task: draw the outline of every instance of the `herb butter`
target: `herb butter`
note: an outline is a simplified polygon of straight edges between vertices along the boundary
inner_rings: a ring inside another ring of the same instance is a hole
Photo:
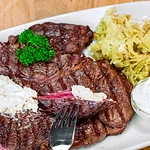
[[[37,92],[31,89],[32,88],[24,87],[22,88],[21,86],[15,83],[6,76],[0,75],[0,113],[3,114],[8,114],[12,116],[13,116],[18,112],[22,112],[28,110],[32,110],[33,112],[37,112],[38,107],[38,103],[37,100],[34,99],[37,98]]]

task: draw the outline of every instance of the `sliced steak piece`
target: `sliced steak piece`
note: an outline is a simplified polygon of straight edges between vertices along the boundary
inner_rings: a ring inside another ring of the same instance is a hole
[[[99,101],[83,100],[80,98],[76,98],[69,89],[64,91],[60,91],[56,93],[52,93],[44,96],[39,96],[38,98],[39,104],[39,108],[40,108],[45,112],[47,112],[56,115],[57,112],[63,107],[68,107],[68,109],[73,109],[74,106],[77,105],[79,106],[79,110],[78,117],[79,119],[83,118],[87,118],[91,117],[97,113],[98,112],[104,110],[110,106],[110,105],[114,104],[114,101],[110,99],[103,99]]]
[[[83,57],[82,61],[79,64],[69,68],[70,69],[63,69],[63,76],[70,77],[70,76],[74,79],[76,84],[82,85],[89,88],[94,92],[103,92],[110,98],[117,102],[114,106],[109,108],[104,111],[99,112],[99,117],[102,122],[110,127],[116,128],[115,127],[119,128],[126,125],[127,122],[129,122],[134,112],[131,105],[130,98],[130,93],[132,89],[132,85],[125,78],[123,74],[115,70],[108,62],[103,60],[94,62],[93,60],[89,58]],[[65,81],[65,83],[70,82],[68,78],[68,81]]]
[[[101,122],[97,117],[97,116],[94,117],[85,121],[81,123],[78,123],[75,131],[75,135],[74,142],[72,147],[74,148],[82,146],[87,145],[101,141],[105,139],[107,134],[106,135],[106,130],[104,126]]]
[[[23,114],[16,114],[16,118],[15,119],[11,119],[5,116],[0,116],[0,148],[3,148],[3,150],[32,150],[34,149],[39,150],[37,149],[44,150],[51,150],[49,140],[50,129],[54,116],[46,114],[47,113],[41,112],[34,113],[32,112],[28,111]],[[75,137],[74,141],[73,148],[86,145],[88,144],[92,144],[96,142],[101,141],[106,137],[106,129],[97,117],[98,116],[96,116],[91,119],[85,120],[87,121],[78,122],[75,132]],[[9,130],[5,127],[10,125]]]
[[[0,134],[0,143],[3,147],[8,149],[11,150],[30,150],[37,149],[50,150],[49,142],[48,140],[50,129],[51,124],[53,120],[53,117],[48,115],[47,114],[38,112],[39,113],[35,113],[28,111],[22,114],[16,114],[15,118],[11,118],[4,116],[0,116],[0,133],[4,133],[2,134]],[[8,128],[6,128],[6,126],[11,126]]]
[[[99,115],[100,120],[104,123],[111,127],[121,127],[126,125],[126,123],[130,121],[132,114],[133,116],[133,110],[130,101],[130,95],[127,93],[130,93],[132,88],[131,83],[130,85],[125,82],[122,82],[125,80],[122,80],[123,76],[122,74],[117,74],[114,70],[110,69],[107,73],[107,75],[105,76],[107,80],[107,84],[109,85],[110,90],[112,93],[111,98],[117,101],[116,105],[113,106],[113,108],[109,108],[104,111],[106,112],[100,112]],[[99,84],[101,86],[105,84]]]
[[[38,34],[46,36],[49,40],[49,42],[54,49],[55,51],[63,53],[82,53],[83,49],[91,43],[93,38],[93,33],[88,26],[84,26],[71,24],[59,23],[46,22],[46,23],[41,24],[37,24],[29,28],[29,29],[33,30],[36,34]]]

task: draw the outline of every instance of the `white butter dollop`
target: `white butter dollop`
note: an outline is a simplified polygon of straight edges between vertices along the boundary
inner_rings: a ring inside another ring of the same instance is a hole
[[[14,117],[15,113],[24,111],[25,110],[31,110],[31,108],[33,112],[37,112],[38,107],[38,103],[37,100],[34,99],[37,98],[37,92],[31,89],[32,88],[24,87],[22,88],[21,86],[15,83],[6,76],[0,75],[0,113],[3,114],[9,114]]]
[[[98,93],[94,93],[88,88],[84,88],[86,87],[78,85],[74,85],[70,88],[72,88],[72,91],[71,91],[73,95],[77,98],[79,97],[80,98],[84,100],[97,101],[97,102],[102,101],[102,100],[107,98],[107,95],[106,94],[102,92]]]

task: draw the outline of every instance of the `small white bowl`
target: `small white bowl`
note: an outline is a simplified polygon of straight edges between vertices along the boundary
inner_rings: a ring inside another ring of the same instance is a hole
[[[137,106],[135,101],[132,99],[131,98],[131,103],[133,108],[136,113],[137,114],[142,118],[146,120],[149,120],[150,122],[150,114],[141,109]]]
[[[150,80],[150,77],[149,77],[145,79],[140,81],[133,89],[131,93],[131,103],[134,110],[140,117],[149,121],[150,121],[150,113],[147,112],[143,109],[139,107],[141,106],[136,104],[138,103],[134,100],[133,96],[134,97],[133,95],[134,91],[137,87],[138,86],[141,84],[142,84],[148,80]],[[149,106],[150,108],[150,103]]]

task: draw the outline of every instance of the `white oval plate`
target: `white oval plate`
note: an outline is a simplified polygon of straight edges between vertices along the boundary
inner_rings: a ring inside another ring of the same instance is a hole
[[[131,14],[133,19],[140,20],[145,16],[150,17],[150,1],[141,1],[143,2],[128,3],[116,5],[107,6],[103,7],[85,10],[57,16],[44,19],[36,21],[19,26],[1,31],[0,32],[0,41],[7,41],[8,36],[12,34],[12,35],[16,35],[20,33],[25,29],[29,27],[34,24],[46,22],[51,21],[51,22],[64,23],[69,23],[85,25],[89,25],[92,30],[95,30],[95,28],[99,23],[102,17],[104,16],[105,12],[108,8],[116,6],[117,11],[120,13],[127,13]],[[123,133],[119,135],[115,136],[111,136],[107,137],[104,141],[79,149],[94,150],[135,150],[140,148],[145,147],[150,145],[150,122],[147,121],[142,119],[136,115],[132,118],[132,119],[127,126],[127,127]]]

